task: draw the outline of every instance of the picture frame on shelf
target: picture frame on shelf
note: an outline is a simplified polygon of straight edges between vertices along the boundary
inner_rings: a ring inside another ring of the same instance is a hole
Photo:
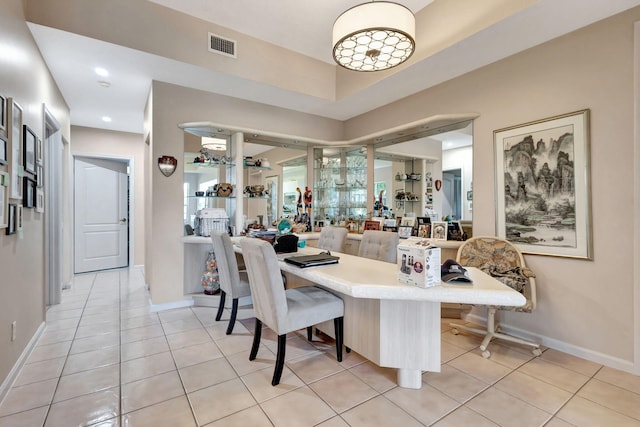
[[[462,241],[463,231],[460,222],[456,221],[451,221],[447,223],[447,240]]]
[[[381,229],[380,226],[381,223],[379,221],[369,220],[365,220],[363,228],[363,231],[370,230],[379,230]]]
[[[7,131],[9,143],[8,146],[8,159],[10,178],[10,185],[9,198],[20,200],[22,197],[22,188],[21,184],[22,166],[22,109],[18,103],[12,98],[7,98]]]
[[[16,233],[17,219],[16,221],[17,211],[17,204],[10,203],[8,206],[7,220],[6,235],[12,235]]]
[[[410,216],[403,216],[400,223],[401,228],[402,226],[406,226],[415,227],[416,223],[416,217]]]
[[[431,236],[431,223],[428,223],[424,224],[419,224],[418,227],[418,237],[425,238],[430,238]]]
[[[23,206],[26,208],[35,208],[36,188],[36,183],[34,180],[27,177],[23,177]]]
[[[25,124],[23,127],[23,167],[25,172],[35,175],[36,173],[36,145],[37,137],[34,131]]]
[[[411,237],[413,232],[413,227],[411,226],[402,226],[398,227],[398,232],[399,238],[405,239]]]
[[[0,134],[0,166],[5,165],[8,163],[8,141],[6,137],[4,135]]]
[[[496,183],[496,235],[515,244],[523,253],[584,259],[592,259],[589,142],[589,122],[590,110],[585,109],[494,131]],[[527,168],[527,173],[523,175],[523,168]]]
[[[446,221],[433,221],[431,229],[431,238],[434,240],[438,240],[442,241],[447,240],[447,230],[448,226]]]

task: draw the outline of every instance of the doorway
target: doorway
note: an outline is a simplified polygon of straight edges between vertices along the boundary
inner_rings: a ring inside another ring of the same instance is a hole
[[[443,193],[443,215],[449,215],[451,219],[457,221],[462,218],[462,174],[461,169],[453,169],[451,170],[443,171],[443,183],[442,187]]]
[[[44,156],[46,176],[45,195],[45,276],[45,305],[49,306],[61,303],[63,283],[64,259],[63,224],[64,220],[63,209],[63,201],[65,197],[65,189],[63,181],[65,142],[62,137],[59,123],[44,105]]]
[[[83,157],[77,156],[74,160],[74,272],[79,273],[116,268],[127,267],[129,258],[129,187],[128,164],[127,160]]]

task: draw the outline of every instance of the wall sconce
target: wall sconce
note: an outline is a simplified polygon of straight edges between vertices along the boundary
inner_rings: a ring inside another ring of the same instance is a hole
[[[164,176],[168,177],[172,175],[176,169],[177,165],[177,159],[172,156],[166,156],[162,155],[164,156],[158,158],[158,166],[161,172]]]

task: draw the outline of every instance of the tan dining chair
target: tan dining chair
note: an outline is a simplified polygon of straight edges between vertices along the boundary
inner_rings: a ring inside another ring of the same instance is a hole
[[[369,230],[365,230],[362,236],[362,239],[359,246],[358,256],[387,262],[396,264],[397,260],[397,248],[399,240],[399,235],[395,232]]]
[[[456,260],[462,266],[476,267],[510,287],[522,293],[527,302],[521,307],[503,306],[487,306],[487,324],[485,329],[478,328],[454,323],[450,323],[452,333],[457,334],[459,330],[463,330],[484,335],[480,348],[483,358],[490,358],[489,343],[495,338],[533,347],[531,352],[536,356],[541,355],[540,344],[507,334],[501,331],[497,318],[498,310],[531,313],[537,306],[535,274],[526,266],[523,255],[517,247],[508,241],[497,237],[481,236],[468,239],[458,249]]]
[[[220,300],[218,309],[215,320],[220,321],[224,308],[227,295],[232,299],[231,314],[226,332],[227,336],[232,333],[236,320],[239,302],[239,298],[251,295],[250,288],[246,271],[239,270],[232,243],[228,233],[221,231],[212,231],[211,236],[219,277],[220,291]]]
[[[320,236],[318,242],[318,248],[338,252],[344,252],[345,243],[348,232],[347,228],[342,227],[330,226],[326,226],[321,229]]]
[[[306,327],[308,333],[311,326],[334,319],[337,361],[342,362],[343,328],[344,304],[341,298],[327,291],[314,286],[306,286],[285,290],[276,253],[269,243],[257,238],[243,238],[240,243],[248,274],[256,318],[253,345],[248,359],[252,360],[256,358],[260,343],[263,324],[272,329],[278,336],[278,342],[275,367],[272,382],[273,386],[279,384],[284,365],[286,346],[286,334]]]

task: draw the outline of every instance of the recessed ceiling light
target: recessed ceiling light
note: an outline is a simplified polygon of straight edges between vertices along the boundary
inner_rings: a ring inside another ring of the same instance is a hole
[[[98,84],[102,87],[109,88],[111,84],[109,82],[105,81],[98,81]]]
[[[102,119],[102,121],[107,122],[107,123],[112,121],[112,118],[108,116],[103,116]]]
[[[105,68],[97,67],[94,70],[96,74],[102,77],[106,77],[110,74],[109,73]]]

